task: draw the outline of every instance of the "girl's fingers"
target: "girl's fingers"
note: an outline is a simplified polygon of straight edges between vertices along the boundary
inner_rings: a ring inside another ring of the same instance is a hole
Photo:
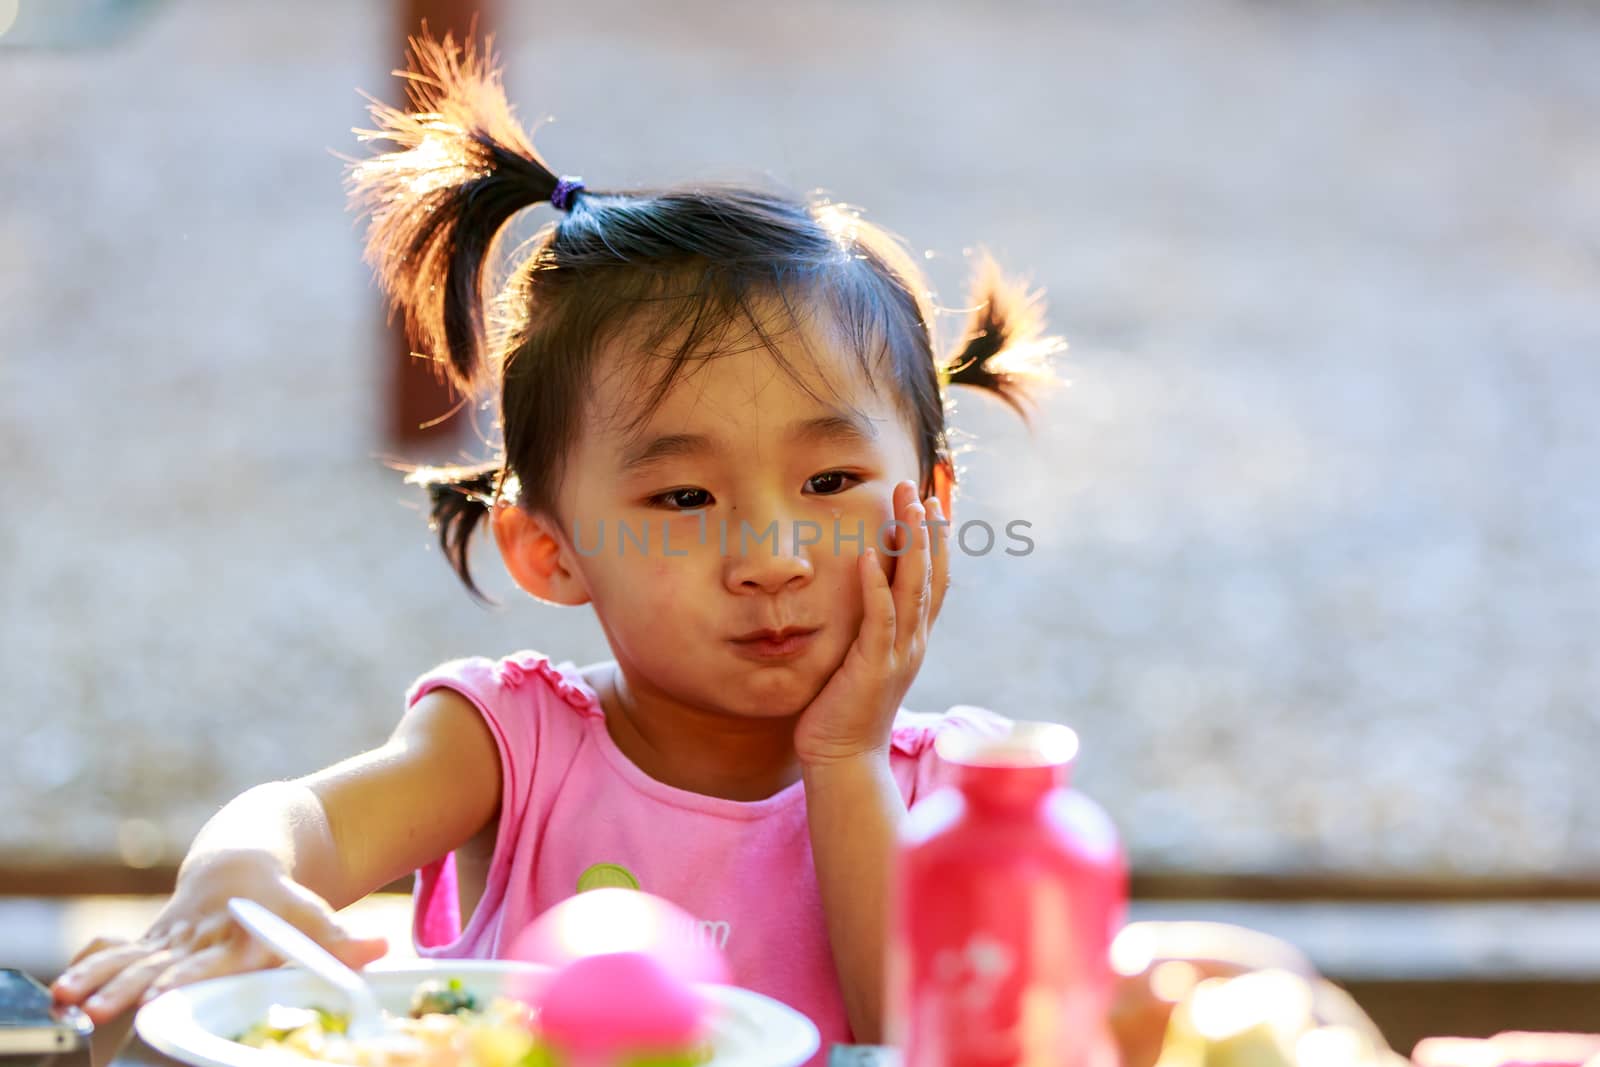
[[[129,966],[156,950],[155,946],[146,942],[122,942],[111,944],[96,953],[80,954],[79,960],[57,979],[52,988],[57,1000],[66,1004],[80,1004]]]
[[[119,947],[130,943],[124,938],[109,938],[101,936],[97,936],[73,956],[68,965],[69,970],[80,962],[91,956],[115,947]]]
[[[177,954],[171,949],[162,949],[151,953],[125,968],[88,999],[82,1007],[96,1025],[113,1018],[137,1004],[151,981],[174,962]]]
[[[930,538],[931,565],[930,570],[930,585],[931,597],[927,619],[930,627],[938,615],[950,584],[949,524],[945,517],[942,504],[937,496],[930,496],[928,503],[929,521],[933,529]]]
[[[206,979],[268,968],[277,964],[276,958],[257,943],[252,940],[242,943],[218,942],[172,963],[150,983],[144,998],[148,1000],[170,989]]]
[[[329,950],[352,969],[359,970],[388,954],[389,946],[387,939],[383,937],[358,938],[347,934],[345,940]]]
[[[97,936],[74,955],[62,973],[50,984],[54,1001],[63,1004],[78,1004],[98,985],[90,986],[90,972],[88,966],[80,966],[95,957],[114,948],[121,948],[129,943],[124,939],[115,939]]]
[[[914,499],[914,492],[909,494],[905,491],[910,482],[902,481],[895,484],[891,497],[890,544],[883,549],[888,557],[888,576],[892,587],[898,592],[902,586],[902,573],[906,568],[910,553],[908,549],[908,533],[915,533],[908,529],[906,514],[909,500]]]
[[[381,937],[371,938],[356,938],[340,924],[332,908],[323,900],[307,891],[300,900],[280,911],[281,915],[324,948],[349,966],[359,968],[383,956],[388,950],[387,940]]]
[[[896,518],[906,525],[900,528],[899,548],[902,552],[897,561],[894,586],[897,613],[895,643],[895,649],[903,654],[924,625],[931,595],[928,541],[925,509],[917,499],[915,487],[908,483],[901,483],[910,487],[904,508],[897,508]],[[901,491],[897,485],[897,500]]]
[[[881,663],[889,654],[893,644],[896,625],[896,606],[893,591],[878,561],[876,550],[870,547],[857,559],[862,583],[863,617],[855,648],[872,663]]]
[[[248,969],[242,962],[238,949],[222,942],[199,950],[192,954],[171,964],[151,982],[143,999],[149,1000],[170,989],[212,977],[219,977]]]

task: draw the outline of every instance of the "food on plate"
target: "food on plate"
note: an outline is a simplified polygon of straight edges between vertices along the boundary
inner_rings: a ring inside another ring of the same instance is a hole
[[[413,1019],[430,1013],[455,1014],[479,1011],[478,1000],[464,985],[460,979],[454,978],[447,980],[431,979],[420,984],[413,996],[410,1006],[410,1014]]]
[[[264,1017],[235,1039],[246,1046],[356,1067],[532,1067],[539,1065],[531,1011],[519,1001],[497,996],[483,1011],[466,1005],[470,997],[457,981],[455,990],[447,984],[424,982],[413,998],[414,1014],[403,1018],[384,1013],[388,1032],[368,1041],[348,1037],[348,1015],[319,1007],[271,1006]],[[430,1010],[440,1003],[451,1006],[449,1011]]]
[[[524,1001],[508,996],[493,996],[485,1006],[459,979],[429,980],[420,984],[412,995],[410,1016],[401,1017],[385,1012],[386,1033],[363,1041],[348,1036],[348,1015],[319,1007],[271,1006],[264,1016],[234,1039],[247,1046],[353,1067],[568,1067],[569,1057],[539,1037],[536,1014]],[[695,1067],[711,1058],[711,1050],[703,1046],[688,1050],[640,1055],[622,1060],[624,1064],[654,1067]]]

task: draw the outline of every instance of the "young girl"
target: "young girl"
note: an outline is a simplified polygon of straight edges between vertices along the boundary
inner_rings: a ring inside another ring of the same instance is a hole
[[[934,736],[943,729],[1001,729],[1005,720],[976,707],[936,716],[902,710],[948,584],[953,466],[946,442],[946,390],[956,384],[986,390],[1022,412],[1056,342],[1040,337],[1032,306],[986,265],[965,339],[949,354],[935,349],[932,307],[914,262],[888,235],[841,207],[724,185],[606,193],[550,170],[515,123],[490,60],[446,41],[418,43],[410,113],[374,106],[380,137],[396,147],[352,168],[353,193],[370,211],[369,257],[421,349],[437,358],[463,390],[498,384],[504,457],[479,469],[423,470],[444,552],[469,589],[468,540],[486,518],[510,576],[532,597],[595,610],[615,659],[582,667],[532,651],[446,663],[420,677],[389,743],[299,780],[257,786],[232,801],[204,826],[182,864],[175,894],[141,941],[91,946],[55,986],[101,1021],[172,985],[276,963],[227,918],[226,899],[249,895],[289,918],[353,966],[373,962],[387,946],[343,933],[331,912],[415,870],[414,942],[423,957],[497,957],[527,921],[571,894],[598,886],[631,885],[677,902],[727,954],[736,982],[789,1003],[814,1020],[829,1043],[881,1039],[887,881],[897,824],[931,784]],[[497,235],[519,211],[547,202],[561,214],[531,244],[489,313],[480,300]]]

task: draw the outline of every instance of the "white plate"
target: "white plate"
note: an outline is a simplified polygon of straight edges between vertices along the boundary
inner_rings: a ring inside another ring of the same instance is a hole
[[[243,1045],[231,1039],[262,1018],[273,1003],[344,1010],[338,994],[306,972],[288,968],[247,973],[208,980],[169,991],[138,1010],[135,1026],[142,1039],[164,1054],[197,1067],[285,1067],[283,1056]],[[804,1016],[780,1002],[750,991],[728,986],[703,987],[720,1008],[710,1039],[716,1054],[707,1067],[799,1067],[817,1050],[820,1038],[816,1027]],[[416,986],[425,979],[457,977],[475,994],[483,999],[500,993],[505,978],[514,971],[539,970],[535,965],[506,961],[443,960],[372,966],[365,971],[383,1008],[396,1014],[405,1014]]]

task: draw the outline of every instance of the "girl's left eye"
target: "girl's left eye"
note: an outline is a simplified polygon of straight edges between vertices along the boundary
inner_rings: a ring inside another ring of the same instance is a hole
[[[833,495],[858,483],[862,480],[855,475],[842,471],[828,471],[808,479],[807,485],[820,495]]]
[[[650,503],[667,507],[670,510],[682,510],[689,511],[702,509],[709,506],[710,495],[706,490],[692,487],[672,490],[657,494],[650,498]]]

